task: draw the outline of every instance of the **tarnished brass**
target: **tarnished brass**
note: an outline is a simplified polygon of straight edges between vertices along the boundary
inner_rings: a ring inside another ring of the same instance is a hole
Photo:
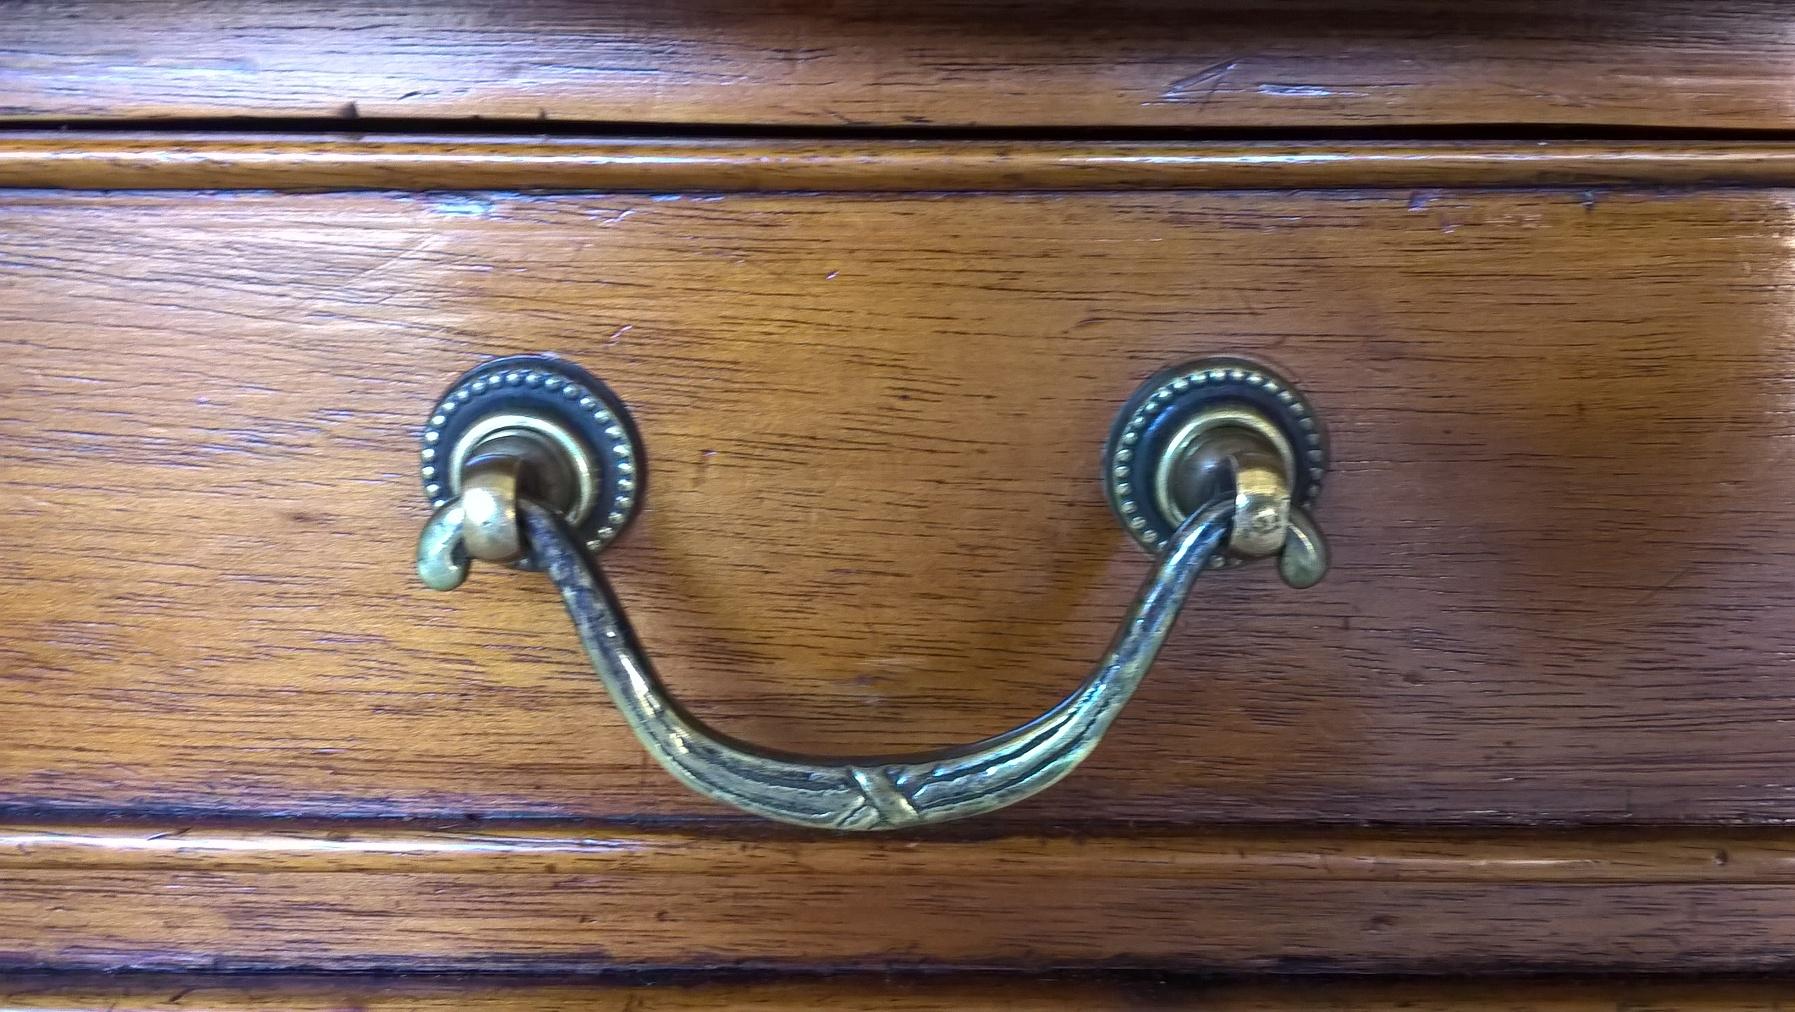
[[[1180,426],[1160,455],[1152,477],[1154,504],[1176,523],[1192,511],[1192,505],[1206,503],[1233,481],[1232,472],[1242,465],[1264,466],[1274,470],[1287,491],[1294,478],[1294,453],[1287,438],[1264,413],[1244,404],[1224,402],[1201,409]]]
[[[1235,509],[1228,550],[1243,559],[1270,557],[1282,548],[1291,507],[1291,467],[1288,443],[1249,409],[1223,408],[1204,413],[1185,426],[1158,468],[1155,495],[1169,516],[1179,522],[1197,507],[1221,497],[1233,496]]]
[[[971,817],[1014,804],[1060,781],[1091,753],[1150,668],[1199,574],[1229,552],[1241,559],[1278,556],[1280,573],[1291,586],[1311,586],[1326,570],[1326,549],[1310,518],[1291,499],[1297,456],[1276,423],[1250,405],[1229,404],[1194,416],[1150,463],[1156,489],[1177,525],[1152,542],[1157,558],[1110,646],[1093,671],[1074,691],[1040,717],[994,737],[958,748],[900,756],[822,757],[789,754],[745,743],[713,730],[684,710],[661,682],[597,564],[595,551],[574,531],[565,498],[544,500],[558,479],[537,472],[564,465],[543,454],[542,427],[476,418],[461,438],[471,448],[451,455],[455,497],[441,502],[418,542],[418,573],[432,589],[452,589],[466,578],[469,557],[503,559],[516,549],[554,581],[599,679],[649,753],[681,782],[709,797],[776,821],[837,830],[885,830]],[[1105,474],[1125,471],[1111,456]],[[1116,441],[1124,452],[1136,443]]]
[[[417,569],[421,580],[429,588],[440,591],[454,590],[464,582],[469,570],[469,557],[461,542],[464,513],[460,500],[452,500],[438,507],[420,535],[417,552]]]
[[[902,756],[832,757],[793,755],[741,742],[711,728],[680,706],[659,678],[595,561],[554,512],[525,500],[521,511],[535,563],[555,582],[596,674],[649,754],[680,781],[701,794],[772,820],[824,829],[862,831],[897,829],[981,815],[1014,804],[1061,781],[1093,751],[1152,665],[1194,583],[1227,536],[1230,505],[1220,504],[1187,518],[1147,578],[1107,652],[1089,677],[1061,702],[1037,718],[1002,734],[962,747]]]
[[[475,421],[450,449],[447,466],[450,492],[461,495],[471,461],[476,457],[520,458],[528,468],[534,497],[555,507],[576,524],[591,513],[599,493],[597,468],[589,450],[565,423],[543,414],[512,411],[485,416]]]
[[[1281,579],[1291,588],[1304,589],[1314,586],[1326,575],[1330,562],[1326,541],[1306,512],[1299,509],[1293,509],[1290,514],[1285,543],[1278,557],[1278,567]]]
[[[1152,375],[1126,402],[1105,446],[1104,471],[1109,501],[1131,535],[1149,551],[1158,551],[1184,518],[1209,503],[1231,497],[1234,507],[1227,548],[1214,562],[1224,566],[1277,555],[1280,575],[1293,587],[1311,586],[1324,575],[1329,561],[1325,543],[1307,512],[1318,494],[1326,463],[1326,442],[1310,404],[1293,385],[1257,363],[1237,358],[1217,357],[1188,362]]]
[[[1288,585],[1300,589],[1315,585],[1324,576],[1329,562],[1324,539],[1304,510],[1292,505],[1292,482],[1296,464],[1289,445],[1270,420],[1250,407],[1227,405],[1200,412],[1184,426],[1158,464],[1154,492],[1168,515],[1178,522],[1206,503],[1231,496],[1234,509],[1227,552],[1241,560],[1279,556],[1279,573]]]
[[[462,543],[467,553],[474,558],[494,562],[510,562],[522,557],[524,550],[517,509],[520,498],[521,474],[525,465],[522,456],[490,454],[469,462],[460,475],[460,502],[463,510]]]
[[[602,382],[571,362],[552,355],[514,355],[488,360],[462,374],[434,403],[420,434],[419,475],[425,496],[437,509],[463,496],[468,475],[482,472],[484,461],[514,462],[516,488],[508,498],[532,498],[565,516],[589,549],[596,552],[616,538],[638,513],[647,476],[638,436],[624,406]],[[491,498],[483,504],[468,503],[470,552],[485,559],[515,558],[515,567],[531,568],[528,555],[515,555],[523,540],[503,533],[515,509]]]

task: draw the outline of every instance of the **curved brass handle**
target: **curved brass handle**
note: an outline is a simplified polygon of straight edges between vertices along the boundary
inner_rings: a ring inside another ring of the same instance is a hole
[[[1280,553],[1280,570],[1297,586],[1314,582],[1326,567],[1324,544],[1300,505],[1292,505],[1278,446],[1236,424],[1218,428],[1222,442],[1204,439],[1179,445],[1168,467],[1214,471],[1178,475],[1184,495],[1194,488],[1207,496],[1201,507],[1181,518],[1151,517],[1154,524],[1177,523],[1151,539],[1159,556],[1098,667],[1069,695],[1035,720],[971,745],[911,755],[854,757],[804,756],[761,747],[719,733],[685,710],[661,682],[588,547],[563,512],[533,499],[514,459],[483,465],[497,454],[478,452],[456,486],[462,496],[442,501],[419,539],[419,572],[429,586],[447,590],[459,585],[468,573],[468,548],[525,545],[524,563],[553,579],[596,673],[636,736],[658,762],[694,791],[760,816],[787,823],[836,830],[886,830],[970,817],[1012,805],[1060,781],[1092,752],[1157,657],[1199,573],[1224,560],[1230,544],[1258,545],[1257,554]],[[1143,447],[1147,429],[1140,425],[1135,440],[1114,439],[1111,447]],[[1142,508],[1131,501],[1118,514],[1133,519]],[[507,522],[521,524],[521,540],[502,529]],[[1148,526],[1129,524],[1144,541]]]
[[[636,735],[657,761],[690,788],[748,812],[783,822],[837,830],[893,829],[973,816],[1011,805],[1060,781],[1095,748],[1158,654],[1194,582],[1226,539],[1232,507],[1219,505],[1185,520],[1127,613],[1120,630],[1097,669],[1074,691],[1044,715],[1009,731],[964,747],[904,756],[839,758],[807,757],[758,747],[715,731],[685,710],[665,688],[598,566],[557,514],[528,500],[520,507],[533,561],[555,582],[595,672]],[[460,524],[459,506],[444,506],[426,539],[433,546],[452,536]]]

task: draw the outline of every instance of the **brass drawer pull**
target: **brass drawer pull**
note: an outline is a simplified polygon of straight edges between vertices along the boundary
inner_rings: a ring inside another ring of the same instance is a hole
[[[1155,375],[1124,405],[1104,451],[1103,478],[1112,506],[1127,530],[1158,559],[1095,671],[1053,709],[1017,728],[966,746],[914,755],[863,757],[805,756],[764,748],[719,734],[683,708],[661,682],[596,562],[597,552],[620,532],[639,506],[644,455],[626,411],[600,382],[560,358],[520,355],[487,363],[460,378],[434,409],[424,435],[424,486],[437,510],[419,538],[418,571],[428,586],[447,591],[465,580],[470,556],[543,570],[556,585],[595,671],[634,732],[657,761],[693,790],[746,811],[782,822],[838,830],[894,829],[974,816],[1016,803],[1060,781],[1094,749],[1155,659],[1203,569],[1275,555],[1286,583],[1305,588],[1320,579],[1328,565],[1325,544],[1309,517],[1325,464],[1325,445],[1309,406],[1289,384],[1254,364],[1228,359],[1202,360]]]

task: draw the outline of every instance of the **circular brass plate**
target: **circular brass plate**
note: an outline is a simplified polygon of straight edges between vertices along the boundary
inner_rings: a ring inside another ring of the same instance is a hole
[[[574,494],[573,503],[563,512],[567,521],[577,527],[592,511],[600,494],[601,469],[590,448],[580,434],[555,417],[516,411],[498,411],[479,418],[459,436],[449,452],[447,468],[450,493],[459,493],[465,465],[477,449],[507,436],[518,435],[538,437],[554,448],[573,476]]]
[[[1223,424],[1256,431],[1274,444],[1287,463],[1294,507],[1310,508],[1319,496],[1327,462],[1326,439],[1310,405],[1296,387],[1264,366],[1241,358],[1215,357],[1194,360],[1156,373],[1140,386],[1121,408],[1104,447],[1102,474],[1107,500],[1131,537],[1151,552],[1159,552],[1185,514],[1172,500],[1167,481],[1168,462],[1177,460],[1196,437]],[[1240,561],[1219,558],[1217,565]]]
[[[461,467],[480,445],[509,434],[524,435],[550,444],[566,460],[575,478],[576,497],[565,517],[591,550],[596,552],[616,538],[638,512],[646,482],[646,461],[640,440],[625,406],[602,382],[571,362],[549,355],[521,355],[493,359],[463,374],[437,401],[423,429],[421,440],[421,476],[426,496],[436,508],[453,499],[458,490]]]

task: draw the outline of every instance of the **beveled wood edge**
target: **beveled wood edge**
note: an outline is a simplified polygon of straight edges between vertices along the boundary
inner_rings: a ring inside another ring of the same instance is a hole
[[[0,134],[0,188],[109,189],[428,190],[454,189],[753,192],[796,191],[898,192],[1408,187],[1785,185],[1795,183],[1795,142],[1312,142],[1135,142],[497,138],[328,135],[158,135],[28,131]]]
[[[1254,881],[1313,880],[1352,882],[1781,884],[1795,882],[1795,829],[1590,829],[1439,832],[1302,829],[1229,830],[1108,836],[1002,837],[993,839],[849,838],[804,834],[741,838],[691,830],[641,831],[592,826],[363,824],[349,822],[267,823],[0,824],[0,871],[84,870],[516,873],[745,876],[802,873],[897,877],[929,874],[984,879],[1053,876]]]
[[[1154,978],[1001,976],[977,974],[903,978],[857,974],[815,979],[748,980],[542,981],[454,975],[397,978],[141,974],[101,975],[84,973],[17,976],[0,982],[0,1002],[8,1009],[54,1010],[97,1009],[132,1012],[179,1009],[245,1009],[326,1010],[449,1009],[488,1012],[523,1009],[664,1012],[720,1008],[782,1012],[819,1009],[977,1012],[996,1009],[1101,1010],[1187,1009],[1226,1012],[1608,1012],[1647,1006],[1656,1012],[1743,1012],[1784,1008],[1795,995],[1795,982],[1658,978],[1405,980],[1327,979],[1273,982],[1227,982]]]

